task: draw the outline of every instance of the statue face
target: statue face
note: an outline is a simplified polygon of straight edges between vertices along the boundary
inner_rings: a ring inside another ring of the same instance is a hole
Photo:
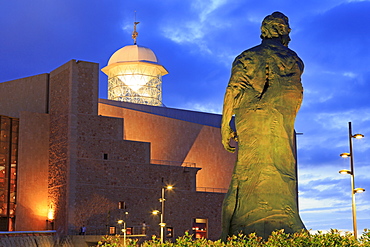
[[[287,35],[282,35],[281,37],[281,41],[284,46],[288,47],[288,45],[291,40],[289,34],[285,34]]]

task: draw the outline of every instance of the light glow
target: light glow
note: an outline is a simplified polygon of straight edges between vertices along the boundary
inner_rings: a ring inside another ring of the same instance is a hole
[[[156,62],[135,61],[131,60],[129,61],[123,61],[111,63],[106,67],[101,70],[108,75],[108,99],[112,100],[157,106],[162,106],[162,76],[168,73],[164,67]]]
[[[153,215],[157,215],[161,213],[160,212],[159,210],[153,210],[152,213]]]
[[[340,170],[339,173],[342,174],[351,174],[353,173],[349,170],[343,169],[345,170]]]
[[[356,134],[352,136],[353,138],[360,139],[364,138],[364,135],[362,134]]]
[[[361,193],[365,192],[365,189],[363,188],[358,188],[354,189],[354,192],[357,193]]]
[[[343,158],[346,158],[350,156],[350,153],[343,153],[339,155]]]
[[[138,75],[132,74],[134,75],[126,75],[118,76],[119,79],[127,85],[125,86],[127,86],[137,93],[139,89],[146,85],[149,80],[150,82],[151,77],[144,75]]]
[[[48,211],[48,216],[47,217],[49,221],[53,221],[54,220],[54,216],[55,212],[53,208],[51,206]]]

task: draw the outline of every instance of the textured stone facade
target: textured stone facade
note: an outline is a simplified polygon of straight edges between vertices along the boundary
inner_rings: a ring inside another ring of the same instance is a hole
[[[169,117],[132,110],[100,103],[98,112],[98,64],[72,60],[48,74],[19,80],[31,83],[30,88],[41,86],[40,93],[45,100],[44,105],[35,104],[34,108],[27,106],[28,100],[19,103],[13,109],[7,108],[6,112],[20,117],[20,134],[25,136],[20,139],[21,153],[19,166],[24,168],[19,170],[18,193],[17,204],[22,205],[17,212],[20,216],[16,218],[16,230],[44,230],[52,227],[62,234],[78,234],[81,225],[87,226],[87,234],[106,234],[108,227],[119,227],[116,220],[125,219],[128,227],[140,226],[144,221],[148,224],[147,235],[159,234],[159,217],[150,215],[152,210],[160,209],[161,205],[158,200],[161,196],[161,189],[164,184],[174,184],[175,190],[166,192],[165,222],[174,229],[174,236],[182,235],[187,229],[191,232],[195,218],[207,219],[208,237],[214,239],[220,235],[221,204],[224,197],[224,193],[210,193],[197,191],[197,187],[227,189],[235,157],[222,150],[220,139],[219,128]],[[46,224],[48,211],[54,212],[53,225]],[[16,93],[15,81],[0,84],[0,88],[12,84],[12,93]],[[117,206],[120,201],[125,202],[127,214]],[[196,167],[180,166],[185,162],[196,163]],[[34,189],[26,188],[28,178]],[[32,196],[37,194],[37,201],[31,201]],[[30,90],[30,94],[38,94],[37,90]],[[27,99],[38,98],[33,95]],[[172,165],[163,165],[164,161]]]

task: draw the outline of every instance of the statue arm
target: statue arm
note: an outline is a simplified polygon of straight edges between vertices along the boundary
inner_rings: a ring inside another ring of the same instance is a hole
[[[232,139],[238,141],[236,132],[232,130],[230,126],[230,122],[234,113],[234,109],[238,108],[246,90],[253,90],[253,86],[250,82],[250,68],[253,68],[253,66],[249,66],[252,60],[248,57],[238,56],[235,60],[233,64],[232,72],[230,80],[225,94],[224,101],[222,117],[221,125],[222,143],[224,147],[227,151],[232,153],[235,152],[235,147],[230,146],[230,140]]]
[[[232,130],[230,126],[230,122],[234,113],[234,99],[236,95],[235,94],[235,89],[232,89],[229,84],[226,90],[224,101],[222,116],[221,127],[222,143],[225,149],[229,152],[234,153],[235,151],[235,147],[230,146],[230,140],[232,139],[236,140],[237,134]]]

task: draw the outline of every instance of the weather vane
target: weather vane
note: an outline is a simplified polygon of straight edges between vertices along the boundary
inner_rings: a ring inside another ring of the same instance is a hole
[[[138,35],[138,31],[137,33],[136,28],[137,24],[139,24],[139,22],[136,22],[136,10],[135,13],[135,17],[134,26],[134,30],[132,34],[132,38],[134,41],[134,45],[136,45],[136,39]]]

